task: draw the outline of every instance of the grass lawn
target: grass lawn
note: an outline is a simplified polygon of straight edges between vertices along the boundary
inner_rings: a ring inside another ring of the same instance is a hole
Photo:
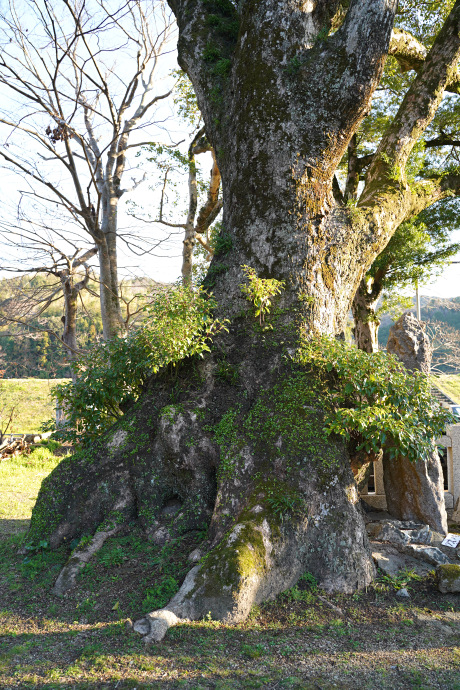
[[[42,481],[59,462],[60,458],[55,457],[48,447],[53,448],[54,442],[50,441],[42,447],[37,448],[29,455],[22,455],[0,462],[0,534],[15,534],[23,532],[27,525]]]
[[[12,426],[7,430],[13,433],[31,433],[39,431],[41,424],[55,415],[55,403],[50,394],[51,388],[58,383],[65,381],[67,379],[44,379],[31,378],[27,379],[1,379],[0,384],[0,409],[3,419],[9,416],[10,408],[15,408]]]
[[[46,549],[25,557],[18,554],[18,547],[23,540],[33,501],[43,476],[59,461],[42,448],[25,459],[0,462],[0,548],[0,688],[93,689],[214,689],[218,690],[303,688],[307,690],[430,688],[460,690],[460,596],[439,594],[431,576],[419,581],[407,575],[396,578],[380,577],[367,591],[349,595],[319,595],[314,582],[306,579],[271,602],[255,607],[246,623],[230,627],[208,619],[170,629],[163,643],[146,648],[127,623],[154,608],[164,606],[189,568],[187,557],[204,536],[194,532],[162,547],[151,544],[135,526],[111,539],[81,573],[76,588],[63,598],[55,598],[50,589],[69,553],[64,547],[54,552]],[[411,599],[398,599],[396,590],[406,582]],[[324,599],[341,608],[343,617],[327,605]],[[26,498],[16,501],[11,495],[16,489]]]
[[[435,381],[436,385],[453,400],[458,404],[460,404],[460,374],[455,375],[448,375],[436,376]]]

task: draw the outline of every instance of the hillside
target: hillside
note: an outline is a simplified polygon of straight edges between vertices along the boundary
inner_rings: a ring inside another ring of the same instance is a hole
[[[460,404],[460,374],[458,375],[444,375],[436,377],[435,385],[443,392],[451,398],[455,403]]]
[[[8,429],[9,433],[31,433],[39,431],[41,424],[55,415],[55,403],[51,393],[52,387],[58,383],[62,382],[66,379],[57,379],[51,380],[47,379],[28,378],[24,379],[5,379],[0,381],[0,424],[4,427],[5,421],[9,419],[10,413],[14,409],[12,423]]]
[[[6,278],[0,279],[0,368],[5,379],[29,378],[56,379],[70,377],[70,370],[65,350],[60,342],[64,309],[63,299],[59,292],[51,299],[56,286],[52,279],[39,275],[32,277]],[[81,295],[77,316],[77,334],[79,346],[83,349],[88,348],[99,339],[102,333],[102,322],[98,294],[98,284],[89,283],[87,290]],[[124,281],[121,288],[124,317],[128,308],[130,314],[136,315],[138,309],[159,284],[150,278],[140,277]],[[26,326],[6,320],[8,314],[27,322]],[[50,299],[50,305],[41,312],[42,302]],[[136,320],[135,315],[130,324]]]

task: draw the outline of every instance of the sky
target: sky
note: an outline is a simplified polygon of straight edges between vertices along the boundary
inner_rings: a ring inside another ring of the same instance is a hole
[[[420,287],[420,294],[425,296],[447,298],[460,296],[460,263],[456,264],[452,264],[444,269],[442,275],[435,279],[430,284]],[[459,254],[451,260],[460,262],[460,254]],[[458,231],[456,241],[460,241],[460,233]]]

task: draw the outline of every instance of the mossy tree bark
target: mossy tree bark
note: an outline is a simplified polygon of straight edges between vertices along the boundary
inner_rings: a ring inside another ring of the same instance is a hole
[[[179,25],[179,60],[193,82],[226,192],[223,224],[233,244],[214,256],[206,282],[217,298],[219,317],[229,319],[229,331],[216,339],[212,352],[201,365],[184,364],[172,390],[166,376],[156,378],[137,408],[127,414],[120,427],[82,456],[64,461],[44,483],[32,520],[31,539],[46,531],[53,545],[129,516],[137,516],[152,539],[161,542],[187,530],[209,527],[200,563],[191,570],[177,595],[163,611],[152,613],[134,626],[150,641],[161,638],[169,626],[181,618],[197,618],[205,614],[233,623],[244,618],[252,606],[291,586],[305,570],[313,573],[326,590],[350,592],[369,583],[374,573],[347,450],[339,439],[324,437],[320,387],[313,374],[300,370],[290,359],[302,334],[340,334],[360,280],[401,221],[447,194],[459,182],[455,176],[413,188],[405,180],[404,165],[411,148],[439,104],[450,68],[460,58],[460,6],[458,2],[424,64],[431,81],[416,78],[411,88],[422,88],[424,97],[408,99],[394,122],[406,144],[401,149],[395,128],[387,136],[384,159],[376,155],[369,171],[367,186],[356,207],[344,204],[334,182],[335,170],[366,111],[380,78],[390,39],[397,0],[352,0],[337,29],[338,1],[247,0],[237,5],[223,0],[169,0]],[[261,277],[286,281],[270,322],[271,330],[261,329],[240,289],[243,265],[253,266]],[[399,165],[397,178],[386,162],[394,153]],[[335,33],[327,35],[334,21]]]

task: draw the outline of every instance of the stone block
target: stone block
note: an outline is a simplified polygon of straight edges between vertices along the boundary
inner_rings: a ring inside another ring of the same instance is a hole
[[[443,593],[456,593],[460,592],[460,565],[452,564],[441,564],[436,570],[439,591]]]

